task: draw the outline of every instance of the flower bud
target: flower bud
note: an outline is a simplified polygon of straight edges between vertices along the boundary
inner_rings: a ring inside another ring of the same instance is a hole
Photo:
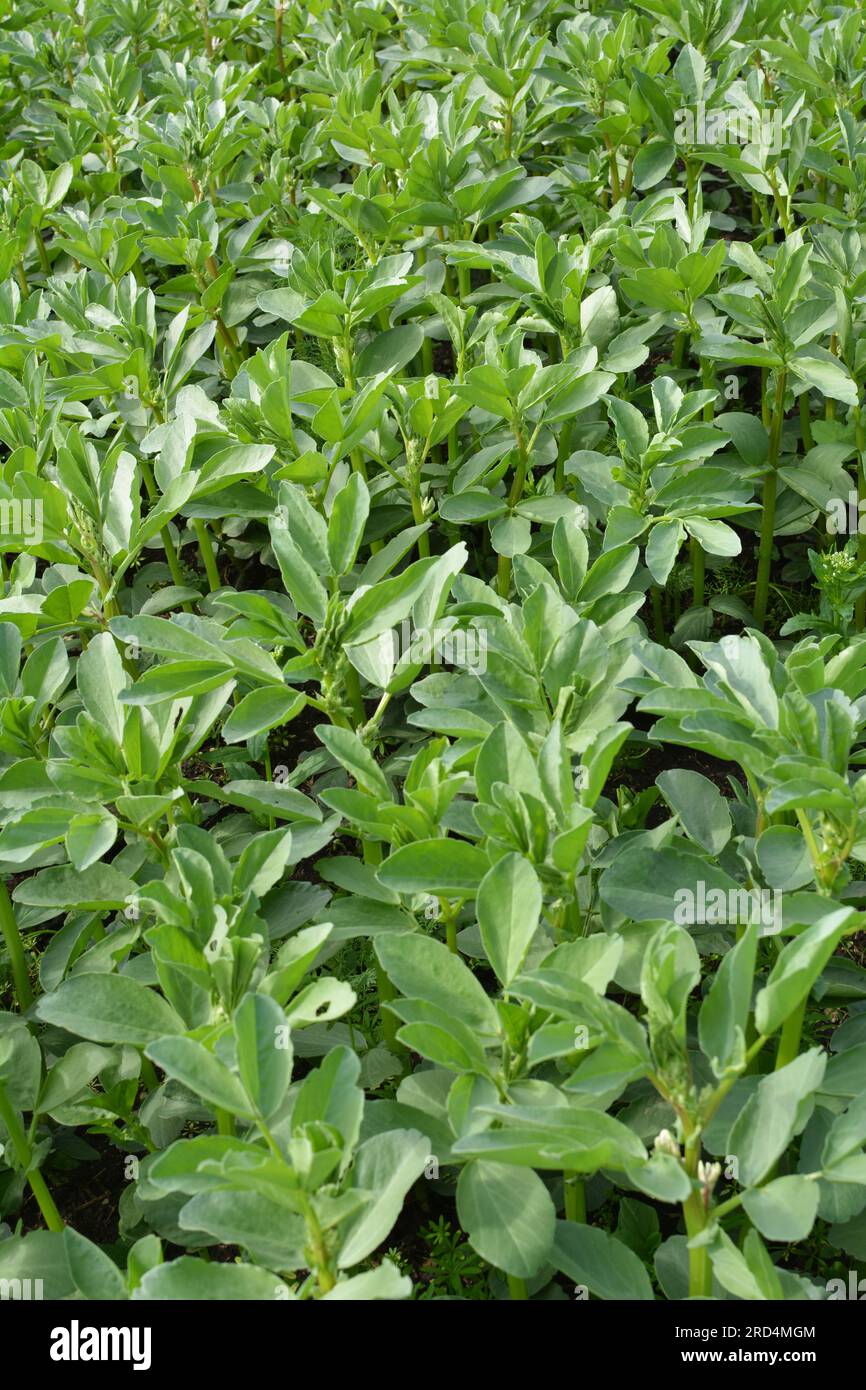
[[[653,1148],[655,1153],[667,1153],[677,1158],[681,1157],[679,1145],[676,1139],[669,1130],[663,1129],[655,1139]]]

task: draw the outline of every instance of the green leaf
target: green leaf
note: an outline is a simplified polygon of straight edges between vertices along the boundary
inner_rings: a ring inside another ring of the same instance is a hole
[[[802,1054],[786,1066],[762,1078],[757,1088],[737,1117],[727,1138],[727,1152],[735,1156],[739,1166],[739,1181],[743,1187],[757,1186],[767,1176],[794,1136],[802,1131],[812,1112],[815,1092],[822,1081],[827,1063],[826,1056],[816,1047]]]
[[[466,964],[443,944],[421,934],[413,932],[380,937],[375,944],[376,953],[390,980],[408,998],[426,1000],[465,1023],[476,1032],[493,1037],[499,1034],[499,1018],[494,1004]]]
[[[117,836],[118,828],[115,818],[107,811],[76,814],[69,823],[65,838],[65,843],[69,859],[77,871],[83,873],[111,849]]]
[[[685,535],[685,531],[682,522],[678,520],[657,522],[652,528],[646,545],[645,554],[646,564],[656,584],[662,587],[666,584]]]
[[[375,1269],[338,1282],[328,1293],[324,1295],[322,1301],[348,1301],[397,1300],[408,1299],[412,1292],[412,1281],[407,1275],[401,1275],[397,1267],[389,1260],[385,1259],[380,1266]]]
[[[613,1235],[597,1227],[571,1221],[556,1221],[554,1246],[551,1261],[567,1278],[588,1289],[601,1299],[619,1301],[648,1301],[654,1298],[650,1279],[642,1262],[637,1255]]]
[[[811,883],[814,878],[814,869],[807,845],[800,829],[794,826],[773,825],[766,828],[756,841],[755,851],[758,863],[765,878],[772,888],[781,891],[791,891]]]
[[[339,576],[347,573],[355,562],[369,513],[370,505],[369,493],[365,482],[359,473],[353,473],[349,481],[334,499],[328,526],[328,550],[334,573]]]
[[[148,1045],[145,1053],[160,1069],[216,1108],[224,1109],[235,1115],[250,1115],[250,1107],[240,1082],[216,1056],[201,1044],[188,1037],[165,1037]]]
[[[52,993],[44,996],[38,1001],[37,1012],[41,1020],[98,1043],[121,1043],[143,1047],[157,1038],[184,1032],[183,1022],[172,1007],[157,993],[127,976],[87,973],[67,979]]]
[[[756,1026],[762,1034],[769,1035],[775,1032],[808,994],[838,945],[851,921],[852,909],[842,908],[827,915],[807,928],[784,947],[769,975],[766,986],[758,993],[755,1004],[755,1016]]]
[[[643,1143],[634,1132],[610,1115],[594,1110],[567,1105],[484,1106],[482,1112],[493,1116],[501,1123],[502,1128],[473,1131],[458,1140],[454,1147],[455,1153],[499,1160],[520,1166],[591,1173],[601,1168],[623,1169],[646,1158]]]
[[[392,374],[398,371],[414,358],[420,350],[424,339],[424,331],[418,324],[398,326],[382,332],[363,348],[355,361],[355,374],[358,378],[376,376],[382,373]]]
[[[134,1295],[135,1300],[182,1301],[227,1301],[252,1300],[257,1301],[292,1300],[294,1296],[287,1285],[275,1275],[266,1270],[247,1264],[228,1264],[208,1263],[190,1256],[183,1257],[158,1266],[146,1273]]]
[[[108,632],[103,632],[93,637],[79,658],[76,675],[76,682],[86,710],[119,746],[123,736],[124,713],[118,701],[119,694],[128,684],[116,643]]]
[[[431,579],[431,569],[446,557],[431,557],[418,560],[397,576],[383,580],[353,597],[343,638],[346,645],[361,645],[370,641],[408,617],[416,601],[424,591]]]
[[[237,1068],[241,1083],[256,1113],[266,1121],[273,1115],[281,1103],[291,1079],[292,1067],[291,1041],[284,1013],[276,1001],[264,994],[247,994],[237,1007],[232,1022],[237,1052]]]
[[[858,397],[856,384],[841,366],[825,359],[800,354],[789,362],[789,368],[793,375],[809,386],[817,389],[825,396],[852,406],[857,406]]]
[[[488,958],[500,983],[506,988],[519,971],[539,924],[542,905],[542,892],[536,873],[529,861],[519,854],[508,854],[498,861],[487,873],[479,886],[476,907],[481,937]]]
[[[347,770],[360,789],[381,800],[390,802],[392,798],[391,789],[387,779],[370,751],[354,731],[329,724],[316,725],[315,733],[333,758]]]
[[[68,867],[46,869],[18,884],[13,894],[14,901],[30,906],[55,909],[66,912],[74,909],[96,911],[125,907],[138,893],[138,885],[110,864],[96,864],[80,872]]]
[[[315,570],[302,553],[291,536],[285,524],[275,517],[270,524],[272,545],[286,589],[299,610],[311,618],[318,628],[324,623],[327,606],[327,592]]]
[[[258,734],[285,725],[298,716],[306,706],[306,697],[293,689],[274,686],[266,686],[251,692],[240,700],[231,711],[223,726],[223,737],[226,743],[244,742]]]
[[[463,840],[445,838],[424,840],[395,850],[384,862],[376,874],[382,884],[397,892],[474,897],[489,867],[489,859],[479,848]]]
[[[470,1161],[461,1171],[457,1186],[457,1211],[460,1222],[472,1246],[481,1257],[506,1273],[522,1279],[531,1278],[552,1260],[556,1220],[553,1202],[541,1179],[530,1169],[516,1169],[502,1164],[483,1161]]]
[[[116,1301],[128,1297],[124,1280],[116,1264],[98,1246],[68,1225],[62,1233],[70,1276],[82,1297],[89,1301]]]
[[[666,920],[691,925],[703,901],[709,912],[713,904],[711,893],[722,892],[725,904],[738,901],[736,895],[745,890],[713,863],[675,848],[653,849],[641,845],[625,847],[601,877],[599,890],[602,900],[617,911],[636,921]],[[719,921],[726,922],[728,914],[726,905]]]
[[[369,1138],[357,1149],[352,1171],[352,1188],[370,1195],[358,1215],[350,1220],[343,1232],[337,1263],[340,1269],[349,1268],[367,1257],[387,1238],[400,1214],[406,1194],[423,1172],[430,1156],[430,1142],[426,1136],[414,1130],[396,1130]]]
[[[766,1239],[785,1242],[804,1240],[809,1236],[817,1214],[819,1195],[818,1183],[796,1175],[790,1175],[773,1180],[763,1187],[746,1191],[743,1195],[743,1206],[752,1223]]]
[[[700,1008],[698,1019],[698,1030],[701,1049],[710,1061],[717,1077],[722,1078],[730,1068],[740,1069],[745,1063],[745,1037],[752,996],[758,939],[758,924],[747,925],[740,940],[724,956]]]
[[[670,807],[679,817],[686,834],[710,854],[719,855],[731,836],[731,818],[727,803],[713,783],[700,774],[686,769],[672,769],[661,774],[655,781]]]

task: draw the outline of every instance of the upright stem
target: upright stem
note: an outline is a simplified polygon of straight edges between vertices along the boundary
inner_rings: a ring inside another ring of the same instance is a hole
[[[521,499],[526,480],[528,459],[526,441],[519,423],[514,422],[514,430],[518,448],[518,462],[508,499],[508,507],[511,512]],[[497,590],[501,598],[508,598],[511,579],[511,560],[509,556],[499,555],[497,570]]]
[[[655,635],[655,641],[662,646],[666,645],[666,636],[661,592],[658,585],[652,585],[651,596]]]
[[[454,954],[458,953],[457,940],[457,922],[458,910],[454,908],[447,898],[440,897],[439,901],[442,914],[445,920],[446,936],[446,944],[449,950]]]
[[[424,524],[425,518],[421,488],[420,466],[413,463],[410,469],[409,486],[410,500],[415,524],[419,526]],[[427,558],[430,554],[429,536],[426,531],[419,536],[417,543],[418,554],[420,558]]]
[[[857,557],[859,566],[866,564],[866,536],[860,527],[859,520],[866,507],[863,502],[866,497],[866,426],[864,426],[862,407],[858,405],[855,411],[855,437],[857,453],[858,524],[857,533]],[[866,626],[866,593],[855,600],[855,628],[857,632],[862,632]]]
[[[173,583],[179,587],[184,587],[184,578],[177,550],[173,543],[168,524],[159,531],[160,538]],[[140,460],[141,470],[149,500],[153,503],[158,497],[158,490],[149,461],[143,456]],[[191,606],[187,603],[182,605],[185,612],[192,612]],[[161,413],[156,412],[158,421],[162,419]]]
[[[572,425],[570,420],[566,420],[563,424],[559,437],[555,470],[555,491],[561,494],[565,489],[565,464],[571,453],[571,447]]]
[[[510,158],[512,150],[513,122],[513,110],[510,105],[506,108],[504,122],[504,158]]]
[[[712,1276],[708,1250],[704,1246],[689,1249],[689,1297],[710,1297],[712,1284]],[[702,1232],[706,1226],[707,1214],[703,1205],[700,1192],[695,1191],[683,1205],[683,1212],[688,1236],[690,1240]]]
[[[4,1083],[0,1080],[0,1117],[11,1141],[17,1157],[49,1230],[61,1234],[65,1226],[41,1173],[36,1169],[30,1171],[33,1158],[32,1150],[19,1115],[9,1099],[5,1089]]]
[[[40,229],[36,229],[34,236],[41,268],[46,276],[51,274],[51,266]]]
[[[566,1169],[563,1174],[565,1219],[582,1223],[586,1223],[586,1204],[585,1181],[576,1173]]]
[[[25,1013],[34,1000],[30,984],[27,960],[5,879],[0,879],[0,928],[11,964],[14,985],[20,1013]]]
[[[712,1272],[707,1247],[689,1248],[689,1297],[709,1297],[712,1289]],[[681,1205],[689,1240],[701,1233],[707,1224],[708,1215],[701,1190],[693,1186],[691,1196]],[[684,1151],[686,1172],[694,1185],[696,1179],[701,1151],[701,1131],[688,1124],[684,1136]]]
[[[228,1137],[234,1137],[235,1133],[235,1123],[234,1116],[228,1111],[217,1107],[215,1111],[218,1134]]]
[[[526,1285],[524,1280],[508,1274],[506,1275],[511,1301],[515,1300],[524,1301],[528,1299],[528,1294]]]
[[[763,630],[768,602],[774,531],[777,484],[777,467],[781,441],[786,380],[786,371],[780,370],[777,377],[776,388],[770,432],[767,471],[765,477],[762,501],[763,511],[760,538],[754,610],[754,620],[756,628]]]
[[[813,442],[811,430],[810,399],[808,391],[804,391],[799,398],[799,407],[802,439],[805,454],[813,447]]]
[[[278,2],[275,7],[275,47],[280,74],[285,74],[286,69],[282,38],[283,36],[284,10],[282,4]]]
[[[696,187],[696,171],[693,162],[687,158],[685,162],[686,171],[688,216],[690,221],[694,221],[694,214]]]
[[[693,536],[690,541],[690,546],[693,574],[693,605],[697,607],[703,606],[705,595],[705,555],[699,542]]]
[[[215,592],[222,587],[213,545],[209,530],[205,521],[195,518],[192,523],[206,571],[208,581],[211,592]]]
[[[323,1231],[312,1205],[309,1201],[304,1213],[311,1254],[315,1267],[315,1271],[321,1295],[325,1295],[333,1289],[336,1283],[336,1278],[332,1270]]]
[[[351,663],[346,663],[345,684],[346,692],[358,729],[362,728],[366,721],[366,711],[364,706],[359,677],[358,673]]]
[[[392,1053],[405,1055],[408,1049],[396,1038],[401,1022],[393,1012],[382,1006],[397,997],[397,990],[382,965],[376,961],[376,980],[378,1012],[385,1044]],[[374,869],[382,863],[382,848],[379,842],[365,839],[363,846],[363,862]]]
[[[212,36],[210,31],[207,0],[198,0],[198,4],[199,18],[205,45],[205,52],[207,57],[211,59],[214,50]]]

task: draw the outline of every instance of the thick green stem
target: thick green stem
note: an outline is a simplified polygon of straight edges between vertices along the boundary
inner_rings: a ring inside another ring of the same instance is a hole
[[[275,7],[275,49],[277,57],[278,67],[281,74],[285,74],[286,69],[285,58],[283,48],[283,34],[284,12],[282,4],[278,3]]]
[[[393,983],[381,964],[376,961],[376,976],[378,1013],[386,1046],[394,1053],[406,1053],[407,1049],[396,1037],[401,1022],[393,1012],[382,1006],[397,997],[397,991]],[[382,846],[378,841],[365,840],[363,846],[363,862],[375,870],[382,862]]]
[[[457,937],[457,924],[458,910],[454,908],[447,898],[439,897],[441,913],[445,920],[446,936],[446,945],[453,954],[458,954]]]
[[[366,722],[366,713],[361,692],[360,679],[358,673],[351,663],[347,663],[345,677],[345,688],[357,726],[360,730]]]
[[[173,583],[179,587],[184,587],[184,578],[177,550],[172,540],[169,528],[166,524],[159,532],[160,537]],[[158,490],[148,458],[142,457],[140,461],[141,470],[149,500],[153,502],[158,498]],[[185,612],[192,612],[191,606],[187,603],[182,605]],[[161,414],[157,418],[161,419]]]
[[[11,964],[14,986],[20,1012],[24,1014],[33,1002],[33,995],[30,983],[27,959],[14,911],[5,880],[0,879],[0,928]]]
[[[813,442],[811,430],[810,401],[809,391],[803,391],[799,398],[799,408],[802,440],[804,453],[808,452],[813,446]]]
[[[518,446],[518,462],[508,499],[509,511],[512,511],[521,499],[526,481],[528,463],[527,448],[521,427],[515,422],[514,430]],[[499,555],[497,569],[497,591],[501,598],[507,598],[510,589],[511,577],[511,556]]]
[[[228,1137],[234,1137],[235,1133],[235,1123],[234,1116],[228,1111],[217,1107],[215,1111],[217,1127],[217,1132],[221,1135]]]
[[[710,1297],[712,1288],[712,1273],[708,1250],[704,1245],[689,1249],[689,1297]],[[707,1215],[700,1191],[694,1191],[682,1208],[688,1236],[690,1240],[704,1230],[707,1220]]]
[[[562,493],[565,489],[565,464],[571,452],[571,438],[572,430],[571,421],[564,421],[558,443],[557,458],[555,470],[555,492]]]
[[[586,1223],[586,1202],[585,1183],[579,1174],[566,1170],[563,1174],[564,1198],[565,1220]]]
[[[523,1301],[528,1300],[528,1294],[526,1285],[524,1280],[512,1275],[507,1274],[507,1281],[511,1300]]]
[[[700,358],[700,363],[702,386],[706,391],[715,389],[714,385],[712,364],[707,358]],[[702,417],[705,423],[712,423],[715,413],[715,400],[706,403],[703,408]]]
[[[862,407],[858,405],[855,412],[855,437],[857,453],[858,526],[857,531],[857,556],[860,567],[866,564],[866,536],[860,527],[860,519],[866,508],[864,504],[866,497],[866,425],[864,425]],[[857,632],[862,632],[866,626],[866,593],[855,600],[855,628]]]
[[[31,1171],[32,1159],[32,1150],[19,1115],[9,1099],[4,1083],[0,1080],[0,1118],[8,1134],[21,1167],[25,1174],[49,1231],[62,1233],[64,1224],[44,1179],[38,1168]]]
[[[653,585],[651,591],[651,597],[654,623],[655,639],[659,645],[666,646],[666,636],[661,591],[657,585]]]
[[[166,558],[173,583],[179,587],[183,587],[185,582],[177,550],[171,538],[169,528],[166,526],[160,530],[160,538],[165,552]],[[192,612],[191,606],[185,602],[182,606],[185,611]]]
[[[754,620],[756,628],[763,630],[768,602],[774,533],[777,484],[777,468],[780,449],[783,419],[786,372],[780,369],[777,379],[770,433],[767,472],[765,477],[762,501],[763,512],[760,536],[754,611]]]
[[[321,1294],[326,1294],[332,1290],[336,1283],[336,1278],[332,1270],[323,1231],[312,1205],[308,1203],[305,1212],[305,1219],[310,1248],[310,1254],[314,1263],[316,1276]]]
[[[691,1195],[682,1205],[682,1209],[689,1240],[700,1234],[708,1223],[708,1212],[703,1189],[695,1184],[699,1169],[701,1150],[701,1131],[689,1121],[684,1120],[684,1155],[686,1172],[693,1185]],[[689,1248],[689,1297],[707,1297],[711,1296],[712,1280],[711,1265],[706,1247]]]
[[[705,595],[705,554],[699,542],[693,536],[690,541],[690,546],[693,575],[693,605],[697,607],[703,606]]]
[[[771,420],[771,413],[768,398],[767,386],[769,379],[769,368],[761,367],[761,406],[762,422],[769,431]]]
[[[51,274],[51,266],[40,230],[36,229],[34,236],[41,268],[46,276]]]
[[[687,203],[689,220],[694,221],[696,191],[696,176],[697,172],[693,163],[690,159],[686,159],[685,163],[687,188]]]
[[[410,488],[410,498],[414,523],[419,526],[424,524],[426,520],[422,501],[419,469],[413,472]],[[419,558],[425,558],[430,556],[429,533],[426,531],[418,537],[417,546]]]
[[[222,587],[213,544],[208,527],[204,520],[195,518],[192,523],[204,564],[210,590],[215,592]]]

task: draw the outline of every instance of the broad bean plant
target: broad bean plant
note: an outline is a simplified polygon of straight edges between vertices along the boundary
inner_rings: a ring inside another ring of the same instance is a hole
[[[822,0],[404,0],[197,0],[21,0],[0,18],[0,1279],[38,1279],[55,1300],[826,1300],[865,1271],[866,1203],[866,29],[860,5]]]

